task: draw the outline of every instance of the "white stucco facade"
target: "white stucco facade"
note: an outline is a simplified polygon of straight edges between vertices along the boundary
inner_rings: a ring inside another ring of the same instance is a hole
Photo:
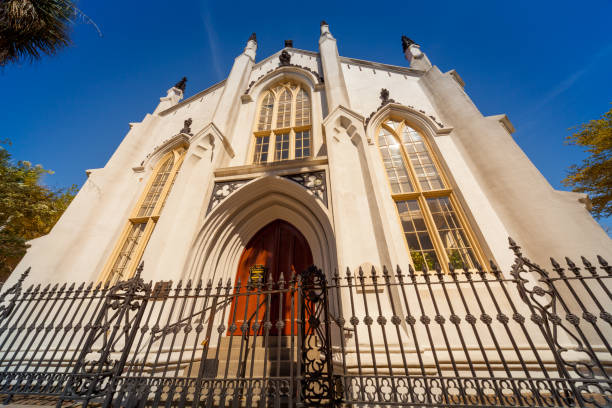
[[[545,266],[549,257],[612,256],[612,241],[587,211],[588,200],[579,194],[554,190],[512,138],[513,127],[505,115],[484,117],[466,94],[462,80],[455,71],[441,72],[414,43],[406,49],[407,67],[394,66],[339,56],[336,41],[325,24],[321,26],[318,52],[286,48],[256,63],[256,40],[250,39],[225,80],[184,100],[182,90],[173,86],[160,101],[157,107],[140,122],[130,123],[130,130],[104,168],[87,170],[89,177],[64,215],[48,235],[31,241],[31,247],[6,284],[10,285],[27,267],[31,267],[29,280],[44,283],[60,281],[97,281],[109,263],[132,210],[139,201],[161,158],[179,145],[187,149],[162,211],[139,259],[145,262],[143,278],[155,280],[204,279],[233,279],[242,250],[253,235],[272,220],[281,219],[293,224],[305,237],[312,250],[314,263],[328,272],[367,265],[406,268],[412,261],[376,141],[381,123],[392,116],[406,121],[423,135],[446,178],[482,259],[491,259],[507,272],[513,260],[506,238],[511,235],[531,258]],[[259,164],[253,162],[253,133],[262,93],[283,79],[298,83],[309,93],[311,104],[311,155],[307,158]],[[318,198],[306,187],[292,180],[288,176],[324,171],[325,200]],[[211,205],[217,185],[234,182],[230,192]],[[283,50],[291,56],[289,64],[278,58]],[[381,89],[387,89],[390,97],[381,103]],[[188,132],[181,132],[189,118],[192,122]]]

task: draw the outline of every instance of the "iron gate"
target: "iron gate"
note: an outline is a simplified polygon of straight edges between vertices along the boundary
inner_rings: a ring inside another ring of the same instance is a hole
[[[27,273],[12,287],[0,294],[0,391],[5,403],[36,400],[59,406],[66,404],[125,407],[148,406],[335,406],[344,405],[393,406],[612,406],[612,317],[612,268],[600,257],[598,268],[583,258],[581,268],[568,259],[566,269],[553,260],[550,273],[528,260],[511,240],[517,261],[507,275],[492,265],[488,268],[421,271],[356,270],[326,275],[315,267],[287,279],[240,282],[143,282],[140,267],[133,279],[110,286],[83,284],[23,287]]]

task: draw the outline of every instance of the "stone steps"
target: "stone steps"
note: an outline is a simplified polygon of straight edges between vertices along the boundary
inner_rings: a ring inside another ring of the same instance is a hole
[[[220,345],[215,344],[210,346],[208,352],[204,370],[204,378],[225,378],[229,379],[242,378],[289,377],[297,372],[297,346],[295,342],[292,353],[290,337],[270,337],[266,340],[263,336],[251,336],[248,340],[248,344],[239,336],[221,338]],[[200,362],[196,362],[189,373],[184,373],[187,377],[197,377],[200,367]]]

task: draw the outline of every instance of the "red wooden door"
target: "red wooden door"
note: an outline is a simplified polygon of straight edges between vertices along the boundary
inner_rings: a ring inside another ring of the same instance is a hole
[[[256,319],[260,323],[259,336],[264,333],[263,324],[269,319],[272,324],[269,334],[278,334],[277,328],[277,321],[282,320],[284,324],[281,334],[286,335],[291,334],[291,302],[294,301],[294,320],[297,319],[297,293],[292,298],[289,291],[269,295],[269,300],[265,295],[258,296],[256,290],[248,290],[247,285],[249,278],[249,269],[254,265],[263,265],[267,268],[265,289],[271,278],[273,283],[273,289],[277,289],[281,274],[285,282],[284,288],[288,287],[293,273],[300,273],[312,264],[312,255],[306,239],[297,229],[287,222],[280,220],[276,220],[262,228],[249,242],[244,250],[240,259],[236,279],[236,285],[240,279],[240,295],[235,298],[232,304],[229,319],[229,327],[234,323],[238,329],[232,333],[228,331],[228,335],[235,335],[242,334],[241,327],[246,320],[251,328]],[[297,334],[297,327],[294,326],[293,334]],[[250,334],[254,334],[252,328]]]

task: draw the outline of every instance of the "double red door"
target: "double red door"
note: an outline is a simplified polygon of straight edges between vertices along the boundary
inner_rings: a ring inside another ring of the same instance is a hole
[[[252,328],[255,321],[259,323],[260,327],[256,332],[260,335],[264,333],[263,324],[269,320],[272,324],[269,334],[278,335],[277,322],[282,321],[283,325],[280,334],[285,335],[291,334],[292,317],[291,312],[291,304],[293,303],[293,319],[297,319],[297,294],[281,290],[277,293],[258,296],[258,291],[248,287],[249,276],[251,267],[258,265],[262,265],[267,268],[263,289],[267,289],[271,279],[272,289],[282,289],[278,284],[282,275],[285,283],[283,287],[288,288],[293,273],[300,273],[312,264],[312,255],[306,239],[297,229],[287,222],[280,220],[276,220],[262,228],[248,243],[240,259],[236,279],[236,284],[240,280],[240,291],[234,299],[229,316],[229,327],[233,323],[237,326],[237,330],[230,334],[237,335],[242,333],[241,327],[246,320],[251,328],[250,334],[255,334]],[[294,324],[293,333],[297,335],[297,328]]]

